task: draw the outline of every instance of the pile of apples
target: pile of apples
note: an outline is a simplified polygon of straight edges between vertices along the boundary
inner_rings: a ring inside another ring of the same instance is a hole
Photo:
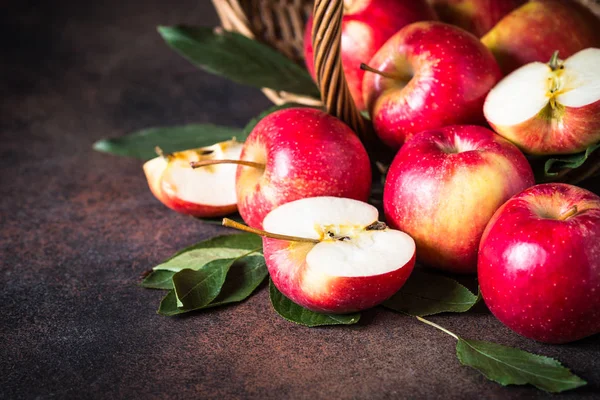
[[[371,193],[371,160],[361,141],[347,125],[323,111],[309,108],[290,108],[272,113],[260,121],[243,144],[232,141],[158,157],[143,166],[152,191],[168,208],[197,217],[223,216],[237,209],[248,226],[263,235],[263,250],[271,278],[279,290],[296,303],[317,312],[346,313],[375,306],[395,294],[408,278],[416,260],[429,267],[460,274],[477,273],[483,298],[493,314],[514,331],[542,342],[565,343],[600,332],[600,196],[568,184],[537,184],[525,155],[576,154],[600,140],[600,22],[589,10],[572,0],[357,0],[345,2],[342,30],[342,64],[356,107],[368,113],[379,138],[397,153],[385,178],[383,202],[386,223],[380,222],[378,209],[366,203]],[[308,71],[314,74],[310,19],[306,28],[305,49]]]

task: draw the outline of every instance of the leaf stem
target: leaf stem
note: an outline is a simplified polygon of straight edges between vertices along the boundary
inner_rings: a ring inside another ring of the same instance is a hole
[[[243,231],[256,234],[264,237],[281,240],[300,242],[317,243],[321,241],[317,239],[304,238],[273,233],[258,229],[250,227],[227,218],[224,218],[222,222],[223,226],[229,227]]]
[[[223,159],[220,160],[210,160],[196,161],[190,162],[190,166],[195,169],[206,166],[220,164],[236,164],[265,170],[266,164],[249,161],[241,160]]]
[[[455,338],[456,340],[460,340],[460,339],[457,335],[450,331],[437,324],[434,323],[419,316],[416,316],[417,320],[436,328],[442,331]]]
[[[392,79],[397,79],[397,77],[393,75],[376,69],[364,63],[360,63],[360,69],[373,73],[377,74],[385,78]]]

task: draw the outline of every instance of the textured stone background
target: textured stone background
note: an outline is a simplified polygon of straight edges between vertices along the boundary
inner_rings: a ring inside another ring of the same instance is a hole
[[[1,251],[0,398],[362,398],[542,398],[546,395],[529,387],[501,388],[455,360],[453,339],[417,321],[378,308],[364,313],[361,323],[354,327],[308,329],[286,322],[271,310],[265,288],[242,304],[179,318],[166,318],[155,314],[162,293],[137,287],[142,273],[179,249],[225,230],[167,211],[149,194],[139,161],[93,152],[91,144],[102,137],[121,135],[148,126],[204,122],[239,126],[270,105],[258,90],[239,86],[200,72],[167,48],[155,32],[155,25],[182,23],[216,25],[216,17],[208,1],[110,1],[102,2],[5,2],[0,17],[2,48],[0,55],[0,167],[0,247]],[[565,346],[542,345],[513,334],[484,309],[461,316],[446,315],[431,318],[464,337],[498,342],[558,358],[591,383],[588,387],[562,396],[566,398],[597,398],[600,394],[600,340],[598,336]]]

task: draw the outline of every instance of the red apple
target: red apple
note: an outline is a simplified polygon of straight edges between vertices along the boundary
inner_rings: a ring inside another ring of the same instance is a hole
[[[285,203],[307,197],[324,196],[345,197],[365,201],[369,198],[371,183],[371,169],[367,152],[354,132],[340,120],[324,112],[309,108],[291,108],[275,112],[262,119],[253,130],[245,142],[240,160],[258,163],[260,167],[238,166],[236,181],[236,186],[239,212],[246,223],[254,228],[260,228],[265,215],[275,208]]]
[[[472,33],[478,37],[482,36],[495,26],[504,16],[513,10],[524,4],[527,0],[430,0],[440,20],[460,27]]]
[[[566,58],[585,48],[594,47],[600,47],[600,20],[590,10],[574,1],[560,0],[540,0],[528,2],[505,17],[480,40],[489,47],[497,59],[504,73],[507,74],[519,67],[532,62],[547,62],[555,51],[559,51],[561,57]]]
[[[271,233],[312,239],[312,243],[277,239],[269,236],[263,237],[263,251],[271,279],[277,288],[294,302],[313,311],[328,313],[348,313],[373,307],[390,297],[400,289],[409,277],[415,262],[415,244],[411,237],[402,232],[389,229],[382,223],[378,223],[378,210],[369,204],[350,199],[327,197],[315,197],[290,202],[271,211],[264,220],[264,229]]]
[[[412,236],[417,244],[417,256],[420,261],[432,267],[456,273],[475,273],[477,265],[477,250],[481,236],[488,222],[496,210],[513,195],[534,184],[534,177],[530,165],[518,148],[488,129],[477,126],[451,126],[435,130],[425,131],[415,135],[401,148],[390,167],[384,188],[384,209],[387,222],[391,227],[405,232]]]
[[[484,107],[484,113],[488,121],[495,131],[514,143],[526,153],[542,155],[549,154],[565,154],[579,152],[600,141],[600,49],[590,48],[579,52],[564,61],[554,57],[549,64],[535,62],[519,68],[506,77],[488,94]]]
[[[360,69],[360,65],[370,60],[377,50],[384,44],[386,40],[403,27],[413,22],[436,19],[434,12],[425,0],[344,0],[344,13],[342,21],[342,28],[341,48],[342,64],[351,95],[360,111],[365,109],[362,92],[362,83],[364,71]],[[316,82],[316,75],[314,69],[314,56],[311,32],[312,32],[312,16],[308,21],[305,29],[304,44],[304,54],[307,67],[312,77]]]
[[[484,121],[482,109],[485,97],[489,91],[501,78],[501,72],[492,54],[475,36],[457,27],[437,22],[418,22],[405,27],[386,42],[369,62],[369,66],[382,73],[366,73],[363,83],[363,94],[377,134],[389,146],[397,149],[412,135],[424,130],[440,128],[451,124],[476,123]]]
[[[564,343],[574,341],[600,332],[600,197],[584,189],[569,185],[554,183],[534,186],[513,197],[496,212],[485,230],[480,244],[478,274],[481,292],[487,306],[496,317],[514,331],[529,338],[548,343]]]
[[[210,161],[226,159],[239,159],[242,148],[242,144],[232,140],[201,148],[172,153],[157,157],[145,163],[143,167],[150,189],[156,198],[168,207],[180,213],[200,217],[214,217],[227,215],[237,210],[235,185],[236,165],[214,165],[199,169],[190,168],[190,162]]]

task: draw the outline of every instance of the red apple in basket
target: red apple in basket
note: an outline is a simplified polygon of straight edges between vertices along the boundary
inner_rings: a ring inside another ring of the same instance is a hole
[[[398,149],[411,135],[425,130],[439,128],[452,124],[477,123],[484,121],[482,109],[485,97],[489,91],[501,78],[501,72],[491,52],[473,35],[457,27],[437,22],[418,22],[405,27],[386,42],[369,62],[369,67],[380,72],[366,73],[363,82],[363,94],[377,134],[388,146]]]
[[[384,43],[390,37],[404,26],[416,21],[436,19],[434,11],[425,0],[344,0],[344,13],[342,21],[341,56],[343,68],[350,92],[359,110],[365,110],[362,93],[362,83],[364,71],[360,69],[361,63],[367,62]],[[316,80],[316,74],[314,68],[314,53],[311,33],[313,20],[310,16],[305,29],[304,44],[304,54],[307,67],[312,77]]]
[[[565,154],[579,152],[600,141],[600,48],[590,48],[581,51],[562,61],[555,56],[548,64],[536,62],[521,67],[503,79],[488,95],[484,107],[484,113],[489,123],[496,132],[514,143],[527,153],[534,154]]]
[[[480,246],[478,268],[479,285],[486,305],[496,317],[514,331],[529,338],[548,343],[564,343],[574,341],[600,332],[600,197],[584,189],[565,184],[545,184],[532,187],[510,199],[494,215],[483,235]]]
[[[413,237],[417,245],[417,258],[429,266],[456,273],[475,273],[477,265],[477,251],[481,236],[488,222],[496,210],[513,195],[534,184],[533,172],[524,155],[512,144],[485,127],[468,126],[453,126],[422,132],[413,136],[399,151],[390,167],[384,188],[384,209],[387,222],[391,227],[405,232]]]
[[[371,169],[368,155],[356,134],[345,124],[336,118],[324,112],[309,108],[291,108],[272,113],[259,122],[245,141],[240,160],[254,165],[240,165],[237,170],[236,185],[239,212],[246,223],[254,228],[261,228],[264,217],[272,210],[285,203],[307,197],[324,196],[345,197],[365,201],[369,198],[371,186]]]
[[[235,184],[236,165],[212,165],[202,169],[193,170],[190,166],[190,162],[210,161],[226,159],[239,159],[242,149],[242,144],[233,140],[216,144],[212,146],[172,153],[159,156],[145,163],[143,167],[150,188],[155,197],[165,205],[178,212],[197,217],[211,217],[227,215],[237,210]]]
[[[494,53],[505,75],[519,67],[532,62],[547,62],[555,51],[559,51],[561,57],[566,58],[585,48],[594,47],[600,47],[600,19],[588,9],[575,1],[561,0],[539,0],[528,2],[505,17],[480,40]]]
[[[478,37],[482,36],[495,26],[497,22],[510,12],[525,3],[528,0],[430,0],[440,20],[460,27],[472,33]]]
[[[375,306],[390,297],[400,289],[409,277],[415,262],[415,244],[411,237],[405,233],[387,228],[385,224],[378,222],[378,212],[376,208],[366,203],[351,199],[330,197],[316,197],[297,200],[275,208],[265,217],[263,225],[266,232],[255,232],[263,235],[263,251],[270,276],[275,286],[286,296],[296,303],[313,311],[327,313],[345,313],[357,311]],[[240,226],[233,222],[234,227]]]

